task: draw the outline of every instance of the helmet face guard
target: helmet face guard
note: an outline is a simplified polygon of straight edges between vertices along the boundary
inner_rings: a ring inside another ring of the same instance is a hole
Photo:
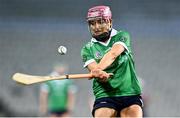
[[[111,31],[111,20],[107,20],[100,18],[92,20],[90,20],[88,22],[88,26],[92,36],[95,37],[103,33],[108,32],[109,32],[110,29]]]

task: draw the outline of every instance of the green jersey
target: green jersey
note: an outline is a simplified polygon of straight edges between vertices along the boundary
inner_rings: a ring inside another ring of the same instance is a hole
[[[49,81],[45,83],[42,85],[42,89],[47,91],[48,93],[48,108],[49,110],[53,110],[57,111],[58,110],[62,110],[67,109],[68,97],[68,93],[70,89],[70,87],[72,84],[71,80],[52,80],[54,81]]]
[[[88,43],[82,48],[81,53],[82,59],[85,64],[84,67],[85,67],[89,64],[95,61],[99,63],[103,56],[111,49],[114,44],[120,44],[124,46],[125,50],[123,53],[121,53],[111,65],[104,70],[105,71],[109,73],[113,73],[114,75],[108,79],[108,81],[104,83],[99,82],[96,77],[93,80],[93,91],[96,98],[108,97],[123,96],[129,96],[134,95],[141,94],[141,88],[138,80],[137,77],[134,65],[134,61],[130,45],[130,37],[128,32],[120,31],[119,32],[114,29],[112,29],[110,38],[106,43],[100,42],[99,43],[96,39],[92,38],[91,42]]]

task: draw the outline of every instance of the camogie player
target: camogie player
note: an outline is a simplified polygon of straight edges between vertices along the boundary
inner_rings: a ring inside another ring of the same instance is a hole
[[[64,79],[66,80],[57,80],[49,81],[45,83],[42,84],[40,90],[40,107],[39,105],[41,115],[55,118],[56,117],[70,117],[71,115],[71,111],[73,110],[75,97],[74,95],[76,91],[76,88],[72,81],[68,79]],[[56,77],[54,76],[58,76],[66,74],[68,69],[66,65],[64,64],[57,64],[54,68],[53,72],[49,75]]]
[[[114,117],[118,116],[125,117],[142,117],[142,107],[143,105],[141,95],[141,88],[137,76],[135,69],[134,61],[130,44],[130,37],[128,32],[122,30],[118,31],[112,28],[112,16],[110,8],[107,6],[96,6],[88,9],[87,20],[89,28],[92,38],[90,42],[89,42],[82,48],[81,53],[82,59],[85,64],[83,65],[90,71],[94,77],[93,82],[93,92],[95,96],[95,100],[93,108],[92,113],[94,117]],[[111,76],[107,73],[113,73],[113,76]]]

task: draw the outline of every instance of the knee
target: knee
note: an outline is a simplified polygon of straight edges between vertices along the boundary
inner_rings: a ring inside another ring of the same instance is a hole
[[[95,118],[102,117],[116,117],[117,113],[114,109],[108,108],[100,108],[95,111],[95,116],[94,114]]]
[[[132,105],[128,107],[123,109],[120,114],[120,116],[125,117],[142,117],[142,108],[138,105]]]

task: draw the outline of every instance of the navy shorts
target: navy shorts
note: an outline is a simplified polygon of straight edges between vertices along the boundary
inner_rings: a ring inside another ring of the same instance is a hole
[[[118,113],[119,116],[121,110],[134,104],[136,104],[140,106],[142,109],[143,105],[142,98],[140,95],[134,95],[132,96],[128,96],[112,97],[107,97],[96,99],[93,107],[92,114],[94,117],[95,111],[96,109],[104,107],[111,108],[115,109]]]
[[[62,110],[51,110],[50,109],[49,114],[53,114],[57,116],[60,116],[68,112],[68,110],[64,109],[60,109]]]

